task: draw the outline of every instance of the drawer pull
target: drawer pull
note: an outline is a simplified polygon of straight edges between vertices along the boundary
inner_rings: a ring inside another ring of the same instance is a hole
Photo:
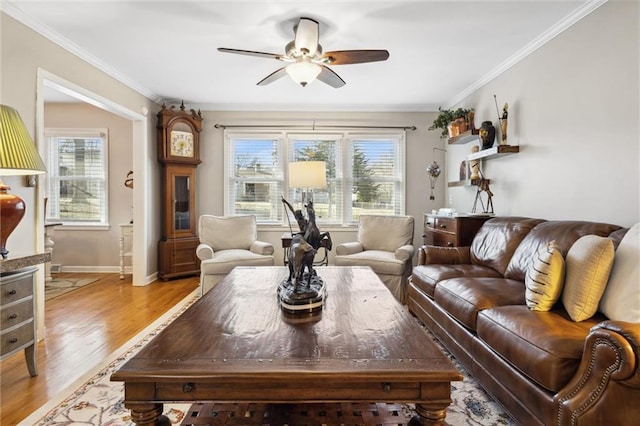
[[[15,314],[11,314],[9,317],[9,319],[15,319],[19,316],[18,315],[14,313]]]
[[[17,293],[15,289],[12,290],[7,293],[10,295],[15,295]]]
[[[14,337],[13,339],[12,337],[9,341],[10,344],[14,344],[18,342],[18,339]]]
[[[382,382],[383,391],[389,393],[387,392],[391,392],[391,384],[387,382],[383,383]]]
[[[440,226],[441,229],[446,229],[446,225],[442,224]]]
[[[185,393],[189,393],[195,390],[195,383],[187,383],[183,385],[183,392]]]
[[[451,242],[448,242],[447,245],[448,247],[452,247],[455,245]]]

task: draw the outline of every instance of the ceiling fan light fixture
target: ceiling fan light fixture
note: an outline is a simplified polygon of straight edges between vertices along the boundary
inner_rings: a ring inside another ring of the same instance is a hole
[[[302,61],[291,64],[286,67],[286,71],[293,80],[299,84],[304,87],[309,83],[315,80],[322,70],[322,68],[317,64],[307,61]]]

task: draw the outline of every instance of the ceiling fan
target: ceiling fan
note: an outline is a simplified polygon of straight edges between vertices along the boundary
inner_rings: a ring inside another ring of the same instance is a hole
[[[275,59],[289,64],[275,71],[256,84],[262,86],[269,84],[289,74],[294,81],[304,86],[317,79],[335,88],[342,87],[347,83],[326,65],[334,65],[355,64],[388,60],[389,54],[388,50],[352,50],[334,51],[323,53],[319,40],[319,25],[317,21],[302,16],[294,27],[294,39],[286,45],[284,54],[278,54],[226,48],[218,48],[219,52],[231,53]]]

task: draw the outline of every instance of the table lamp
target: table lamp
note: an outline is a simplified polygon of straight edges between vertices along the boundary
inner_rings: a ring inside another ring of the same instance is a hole
[[[0,176],[40,174],[46,172],[46,168],[18,112],[14,109],[4,105],[0,105]],[[26,210],[25,202],[19,196],[6,192],[11,188],[0,181],[0,254],[3,259],[7,259],[8,251],[6,245],[7,239],[23,218]]]
[[[289,163],[289,188],[302,188],[306,190],[303,193],[302,201],[304,206],[309,201],[313,201],[313,195],[312,188],[326,187],[326,163],[323,161],[301,161]]]

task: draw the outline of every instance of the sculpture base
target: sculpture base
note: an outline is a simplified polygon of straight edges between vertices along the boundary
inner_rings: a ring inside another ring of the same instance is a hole
[[[291,314],[300,314],[319,311],[322,310],[326,293],[326,287],[324,282],[321,277],[313,274],[309,285],[307,285],[308,279],[308,274],[304,274],[301,285],[297,286],[288,280],[284,280],[278,287],[278,298],[282,310]]]

